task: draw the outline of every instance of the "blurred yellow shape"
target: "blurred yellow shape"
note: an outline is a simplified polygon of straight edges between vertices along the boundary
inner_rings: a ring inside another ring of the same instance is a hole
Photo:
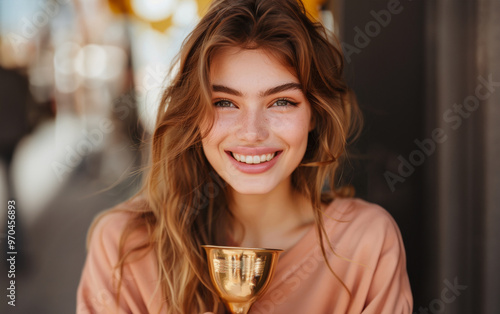
[[[307,12],[316,20],[320,20],[319,13],[321,7],[325,2],[325,0],[304,0],[302,1]]]
[[[147,23],[151,25],[152,28],[157,30],[163,32],[169,28],[172,24],[172,17],[170,16],[162,20],[158,21],[153,21],[147,20],[135,13],[131,4],[131,0],[108,0],[109,7],[111,8],[112,12],[119,14],[119,13],[126,14],[130,15]],[[319,13],[321,7],[325,2],[327,0],[303,0],[303,3],[306,10],[315,20],[320,20]],[[207,12],[208,7],[212,0],[196,0],[197,5],[198,9],[198,15],[202,16]]]
[[[169,16],[168,18],[161,20],[152,22],[152,21],[149,22],[153,29],[157,30],[161,32],[165,32],[172,24],[172,16]]]
[[[172,16],[169,16],[164,19],[156,21],[151,21],[144,18],[136,13],[133,8],[131,4],[131,0],[108,0],[109,8],[110,6],[111,11],[117,14],[126,14],[138,19],[144,22],[149,24],[152,28],[160,32],[165,32],[172,24]]]
[[[306,10],[314,19],[319,20],[319,11],[321,7],[325,2],[327,0],[304,0],[302,1]],[[208,8],[208,7],[211,2],[211,0],[197,0],[198,8],[198,12],[199,16],[203,16]]]
[[[209,4],[213,1],[209,0],[196,0],[198,7],[198,14],[200,17],[204,15],[206,12],[209,6]]]
[[[132,14],[134,13],[131,6],[130,0],[108,0],[108,3],[112,11],[112,12],[117,13]]]

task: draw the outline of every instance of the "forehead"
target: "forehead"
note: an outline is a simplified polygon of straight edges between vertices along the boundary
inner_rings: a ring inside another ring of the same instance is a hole
[[[210,79],[213,84],[227,84],[225,85],[256,83],[267,84],[286,83],[291,82],[300,83],[293,69],[275,56],[264,49],[245,49],[237,47],[226,47],[218,50],[213,56],[210,67]]]

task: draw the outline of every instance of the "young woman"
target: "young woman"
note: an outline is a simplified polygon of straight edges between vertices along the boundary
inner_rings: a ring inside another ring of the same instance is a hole
[[[407,274],[404,249],[398,227],[388,213],[378,206],[350,197],[350,189],[336,186],[336,172],[346,153],[346,142],[359,127],[360,112],[342,77],[342,57],[321,25],[310,21],[301,3],[295,0],[216,0],[185,42],[180,55],[180,69],[162,99],[152,140],[151,163],[143,188],[135,197],[100,216],[89,233],[88,254],[78,291],[77,312],[110,313],[222,313],[224,309],[211,284],[204,253],[200,245],[207,244],[284,249],[268,292],[251,308],[251,313],[412,313],[412,298]]]

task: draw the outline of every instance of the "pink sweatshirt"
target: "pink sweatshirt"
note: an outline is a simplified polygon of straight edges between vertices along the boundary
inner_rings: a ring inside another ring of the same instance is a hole
[[[320,250],[316,232],[314,227],[292,248],[281,254],[274,277],[267,292],[250,310],[250,314],[279,313],[333,313],[396,314],[412,312],[412,296],[406,268],[405,252],[399,229],[390,215],[379,206],[357,199],[337,199],[329,205],[325,213],[325,227],[337,255],[330,252],[327,256],[334,271],[349,289],[351,296],[327,267]],[[89,250],[77,294],[77,313],[165,313],[166,309],[159,290],[155,290],[158,273],[154,255],[150,252],[140,260],[127,264],[124,271],[120,298],[119,309],[115,305],[114,298],[116,294],[113,288],[113,266],[117,263],[119,241],[122,229],[130,215],[125,212],[116,212],[105,216],[98,222],[91,236]],[[133,236],[134,245],[144,240],[146,233],[141,232]]]

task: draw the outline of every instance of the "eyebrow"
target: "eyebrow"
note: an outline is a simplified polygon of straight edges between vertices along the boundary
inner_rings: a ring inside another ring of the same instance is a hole
[[[269,96],[283,91],[298,89],[298,90],[302,90],[301,84],[293,82],[289,82],[291,83],[287,83],[283,84],[270,88],[258,94],[261,97]],[[244,96],[242,92],[226,86],[222,85],[212,85],[212,91],[215,92],[222,92],[233,95],[238,96]]]

